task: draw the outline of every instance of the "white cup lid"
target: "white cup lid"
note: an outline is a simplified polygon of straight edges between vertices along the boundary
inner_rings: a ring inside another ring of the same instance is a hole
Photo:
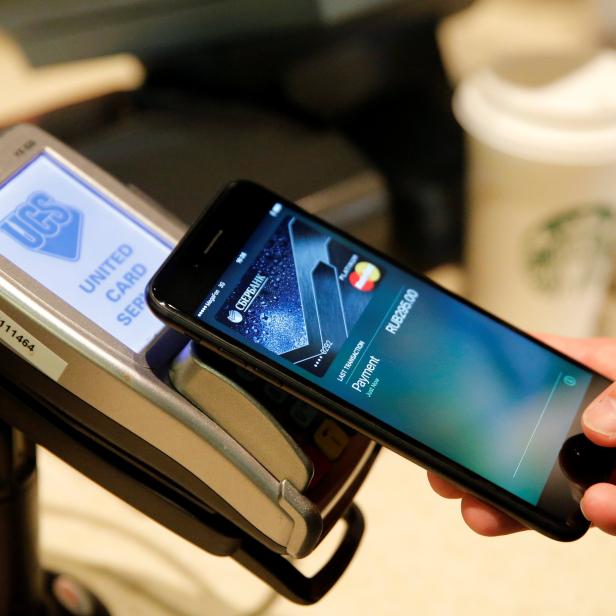
[[[519,157],[563,164],[594,165],[616,161],[616,51],[603,51],[591,57],[553,56],[524,56],[502,60],[491,67],[480,70],[463,81],[456,91],[453,106],[456,117],[465,130],[477,139],[497,149]]]

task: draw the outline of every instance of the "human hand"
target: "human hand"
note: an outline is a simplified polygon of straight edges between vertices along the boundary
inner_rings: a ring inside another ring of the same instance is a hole
[[[524,526],[500,511],[465,492],[433,472],[428,472],[428,479],[433,489],[441,496],[451,499],[461,499],[461,510],[463,518],[469,527],[479,534],[486,536],[497,536],[525,530]],[[541,340],[611,379],[616,381],[616,339],[605,338],[583,339],[575,339],[549,335],[541,335]],[[616,383],[603,392],[585,411],[582,418],[582,425],[585,435],[596,444],[607,447],[616,447]],[[587,489],[581,502],[581,507],[584,514],[593,524],[609,534],[616,535],[616,485],[605,483],[598,483]]]

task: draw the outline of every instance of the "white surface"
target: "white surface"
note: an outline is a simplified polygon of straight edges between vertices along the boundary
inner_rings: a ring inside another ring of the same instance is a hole
[[[416,614],[430,615],[501,614],[613,615],[614,611],[614,572],[616,565],[616,539],[593,530],[578,542],[563,545],[530,532],[494,539],[475,536],[461,521],[457,502],[440,499],[429,489],[422,470],[392,453],[383,451],[357,499],[365,515],[368,528],[359,550],[345,576],[324,600],[309,608],[294,605],[285,600],[272,598],[269,589],[233,561],[208,555],[142,516],[44,451],[40,452],[43,559],[47,565],[71,573],[98,592],[115,616],[183,616],[259,614],[275,616],[348,614],[378,616]]]

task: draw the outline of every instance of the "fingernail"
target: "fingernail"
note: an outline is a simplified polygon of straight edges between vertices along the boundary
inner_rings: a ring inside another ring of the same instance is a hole
[[[616,438],[616,400],[609,395],[606,395],[592,403],[590,407],[586,410],[583,416],[583,421],[586,427],[592,431],[610,438]]]

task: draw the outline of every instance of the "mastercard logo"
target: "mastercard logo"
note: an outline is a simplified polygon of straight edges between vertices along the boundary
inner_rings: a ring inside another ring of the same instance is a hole
[[[366,292],[372,291],[374,288],[376,283],[381,277],[381,272],[374,264],[364,261],[357,264],[349,276],[348,280],[353,287],[361,291]]]

